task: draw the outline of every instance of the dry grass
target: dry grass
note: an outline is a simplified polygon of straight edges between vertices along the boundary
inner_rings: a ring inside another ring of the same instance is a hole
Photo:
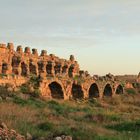
[[[117,96],[116,98],[106,99],[99,101],[94,102],[90,101],[83,101],[79,102],[69,101],[56,101],[58,100],[50,101],[42,101],[38,99],[32,99],[26,100],[15,98],[11,101],[8,102],[4,101],[0,102],[0,120],[6,123],[8,127],[12,128],[16,130],[22,134],[26,134],[27,132],[31,133],[35,137],[41,136],[48,137],[52,137],[55,135],[65,134],[73,136],[74,140],[86,140],[84,139],[91,140],[104,140],[102,139],[111,140],[115,140],[128,139],[130,138],[136,140],[140,138],[139,131],[135,131],[135,123],[137,124],[140,119],[140,103],[139,99],[140,95],[136,94],[137,95],[127,95]],[[132,132],[129,132],[130,123],[133,127]]]

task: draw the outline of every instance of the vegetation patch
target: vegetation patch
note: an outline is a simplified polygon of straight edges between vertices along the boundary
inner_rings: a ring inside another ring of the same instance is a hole
[[[132,131],[133,132],[140,131],[140,121],[136,121],[132,122],[124,122],[119,124],[113,125],[110,126],[110,125],[106,127],[108,128],[116,130],[121,132],[124,131]]]
[[[27,100],[21,98],[17,96],[15,96],[13,100],[13,102],[22,106],[30,106],[40,108],[44,108],[46,104],[44,101],[36,99],[31,97]]]
[[[127,90],[126,88],[126,93],[129,94],[135,95],[136,94],[136,90],[132,88],[128,88]]]
[[[43,122],[45,123],[40,123],[38,126],[38,128],[44,131],[51,131],[53,128],[53,124],[48,122]]]

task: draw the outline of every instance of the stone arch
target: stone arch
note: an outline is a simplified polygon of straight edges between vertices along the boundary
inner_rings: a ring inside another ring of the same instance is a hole
[[[2,73],[5,74],[6,74],[6,73],[8,69],[8,64],[7,63],[3,63],[2,66]]]
[[[52,74],[52,68],[53,66],[51,62],[48,62],[47,66],[46,64],[46,70],[47,74]]]
[[[21,62],[21,57],[19,56],[13,56],[12,59],[12,73],[18,75],[20,73],[18,69],[19,66]]]
[[[27,76],[28,72],[27,64],[24,63],[26,62],[22,62],[21,65],[21,75],[23,76]]]
[[[103,96],[111,97],[113,95],[113,91],[111,85],[110,84],[106,84],[106,86],[104,88]]]
[[[122,85],[118,85],[115,92],[117,94],[123,94],[124,90],[123,91],[123,86]]]
[[[61,64],[56,64],[54,67],[55,74],[60,74],[61,72]]]
[[[89,98],[96,98],[100,97],[99,93],[100,95],[98,85],[95,83],[91,84],[91,85],[88,92],[89,96]]]
[[[30,61],[29,66],[30,74],[34,74],[37,75],[37,70],[36,65],[31,62]]]
[[[44,72],[44,66],[43,62],[39,61],[41,62],[38,62],[38,69],[39,73]]]
[[[73,77],[73,73],[74,67],[75,66],[71,65],[68,70],[68,74],[70,78]]]
[[[79,85],[74,83],[73,82],[71,91],[72,95],[72,98],[75,99],[83,99],[84,97],[84,93],[82,89],[81,85]]]
[[[62,74],[66,74],[67,72],[68,66],[66,65],[65,64],[62,68]]]
[[[51,97],[55,99],[64,99],[64,94],[62,85],[56,81],[52,81],[54,82],[51,82],[48,86],[51,92]]]
[[[13,56],[12,59],[12,66],[14,67],[18,67],[21,61],[21,57],[19,56]]]

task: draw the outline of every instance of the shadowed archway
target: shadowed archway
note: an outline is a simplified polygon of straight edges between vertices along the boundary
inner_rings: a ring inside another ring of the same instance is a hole
[[[62,88],[60,84],[56,82],[53,82],[49,84],[49,86],[51,93],[52,98],[57,99],[64,99],[64,94]]]
[[[114,93],[119,94],[123,94],[123,87],[120,85],[118,85],[116,89],[116,92]]]
[[[111,97],[113,93],[112,90],[111,85],[109,84],[107,84],[104,89],[103,96]]]
[[[99,89],[96,83],[95,83],[91,85],[89,91],[89,98],[98,98],[99,96]]]
[[[30,74],[32,74],[36,75],[37,74],[37,70],[36,66],[32,63],[30,63],[29,66]]]
[[[73,84],[72,87],[72,98],[75,99],[80,99],[84,98],[84,94],[81,86],[76,84]]]
[[[27,76],[27,66],[23,61],[21,64],[21,75],[23,76]]]
[[[7,63],[3,63],[2,66],[2,74],[6,74],[6,73],[8,69],[8,64]]]
[[[74,65],[72,65],[69,67],[68,74],[71,79],[73,76]]]
[[[47,74],[52,74],[52,70],[53,66],[51,61],[50,60],[46,66],[46,70]]]

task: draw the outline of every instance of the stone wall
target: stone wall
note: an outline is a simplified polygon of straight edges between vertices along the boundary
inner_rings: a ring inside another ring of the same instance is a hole
[[[102,98],[105,96],[111,97],[117,95],[124,93],[124,87],[128,88],[128,83],[125,83],[123,79],[122,81],[120,77],[115,77],[111,74],[101,77],[96,75],[91,77],[87,71],[80,70],[79,65],[72,54],[69,60],[63,59],[58,57],[53,54],[48,55],[46,50],[42,50],[39,56],[37,49],[32,49],[32,53],[29,47],[25,47],[24,52],[22,46],[17,46],[16,52],[14,49],[14,45],[11,43],[6,44],[0,44],[0,85],[11,84],[15,87],[17,87],[23,84],[28,82],[31,76],[38,76],[41,80],[38,87],[40,91],[42,96],[48,98],[67,99],[71,99],[71,98],[75,99],[90,98]],[[126,85],[121,85],[123,80],[123,83]]]
[[[23,46],[18,46],[15,52],[14,47],[15,46],[11,43],[6,44],[0,44],[0,74],[4,74],[19,75],[26,77],[33,74],[36,75],[40,75],[44,77],[49,76],[57,76],[74,77],[74,76],[79,74],[79,66],[73,55],[71,55],[69,60],[59,58],[53,54],[48,55],[46,50],[42,50],[40,55],[38,54],[37,49],[32,49],[32,53],[29,47],[25,47],[24,53],[22,47]]]

